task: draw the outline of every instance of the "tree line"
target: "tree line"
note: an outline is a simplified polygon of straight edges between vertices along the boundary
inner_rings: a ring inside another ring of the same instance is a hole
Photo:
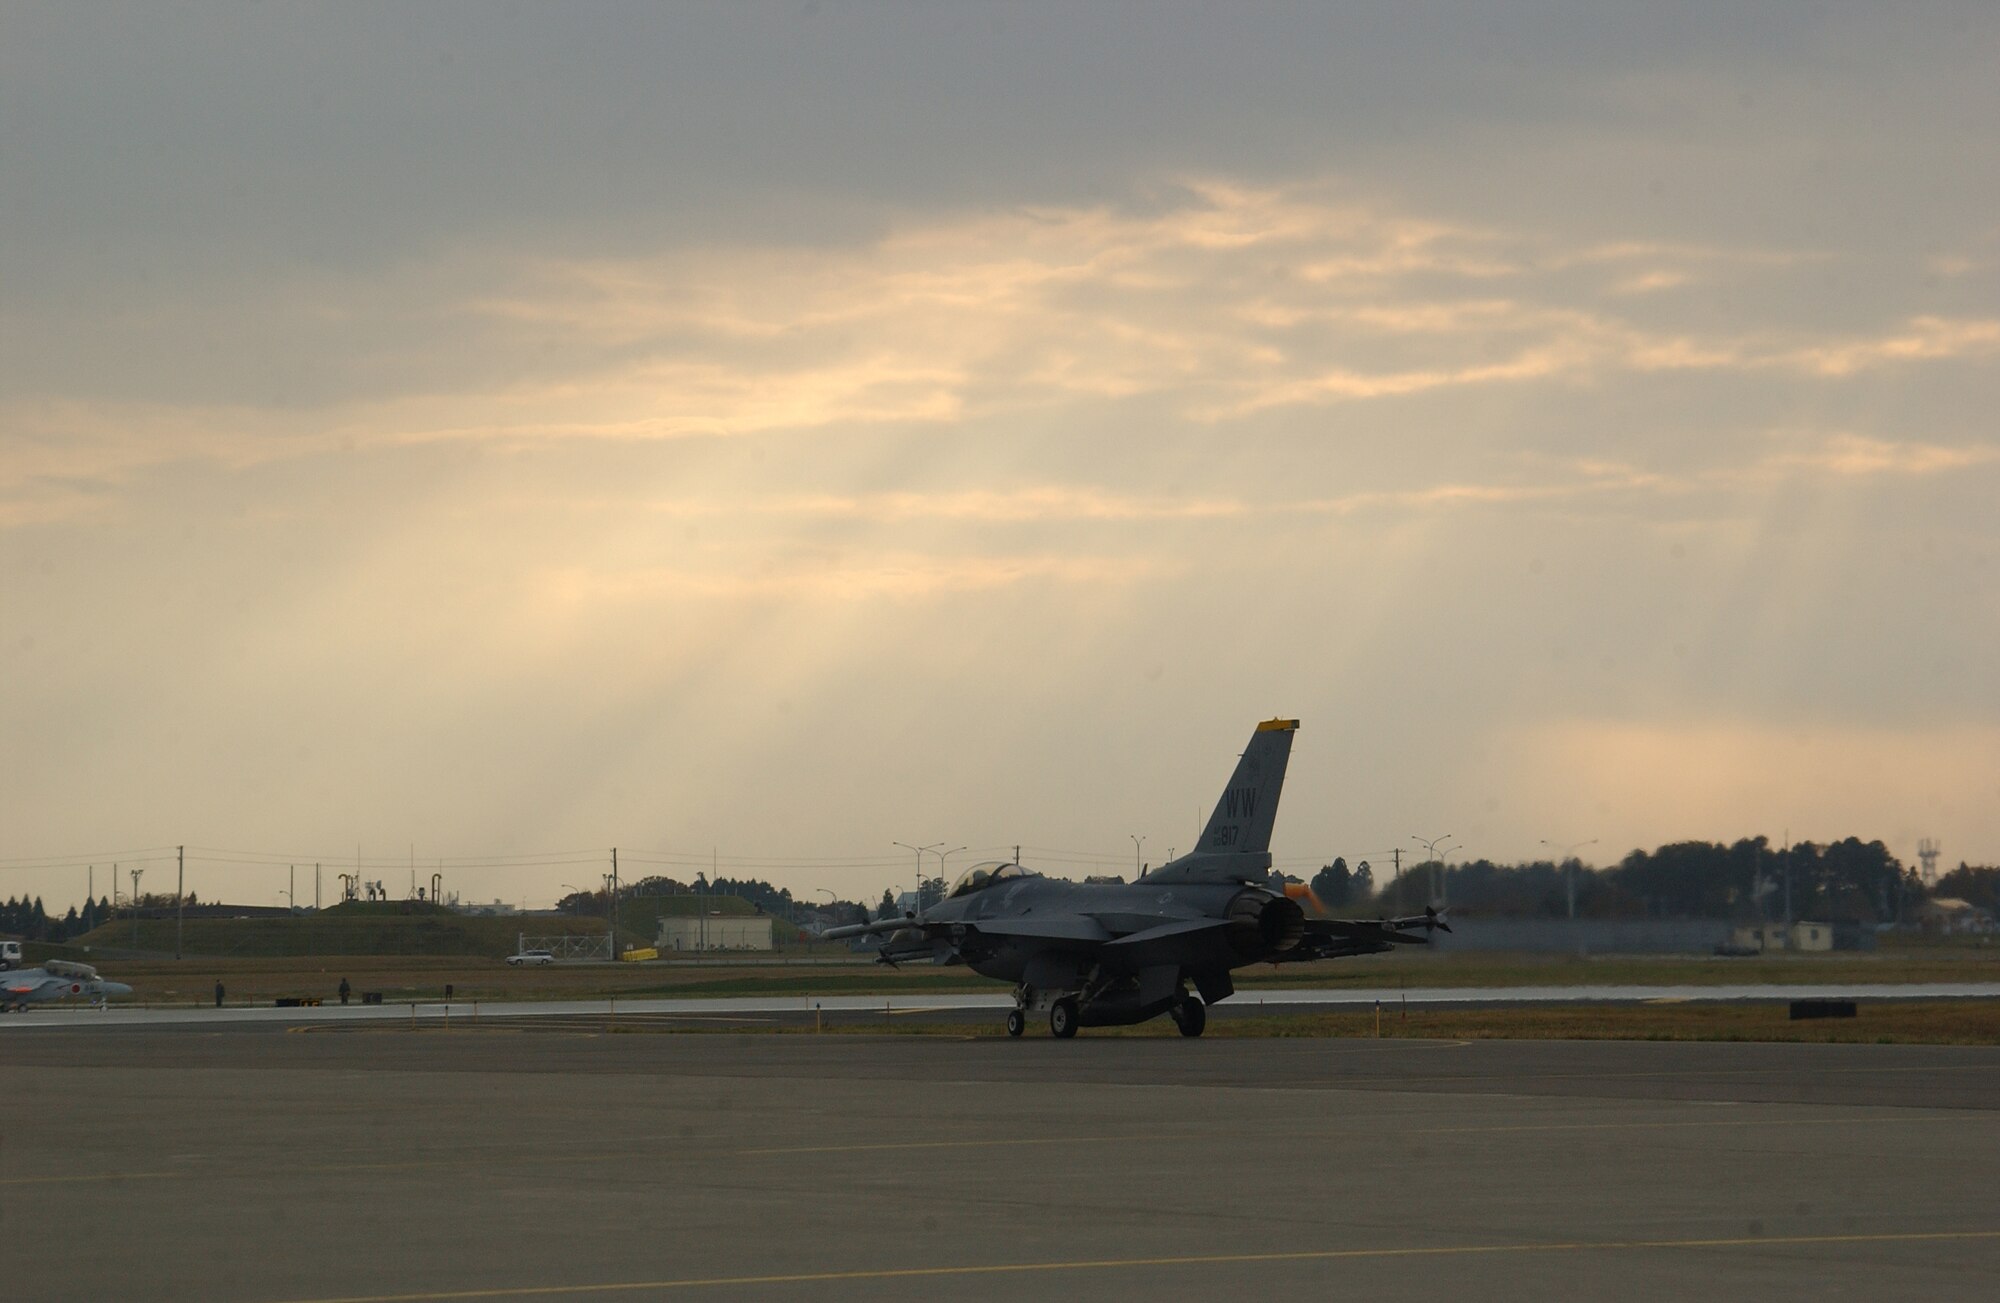
[[[1777,848],[1762,836],[1730,842],[1685,841],[1630,852],[1614,865],[1594,869],[1575,859],[1502,864],[1482,858],[1458,864],[1416,863],[1381,882],[1379,867],[1363,862],[1351,870],[1343,858],[1323,867],[1307,884],[1330,912],[1408,914],[1440,902],[1465,913],[1523,917],[1624,919],[1675,917],[1749,921],[1808,918],[1865,923],[1909,921],[1916,906],[1931,895],[1962,898],[1989,910],[2000,906],[2000,869],[1965,865],[1944,875],[1928,893],[1915,870],[1901,863],[1881,842],[1850,837],[1830,843],[1801,842]],[[1274,888],[1298,879],[1273,875]]]
[[[2000,867],[1959,864],[1926,892],[1916,871],[1904,865],[1880,842],[1849,838],[1825,844],[1805,842],[1775,848],[1762,836],[1727,844],[1688,840],[1628,853],[1618,864],[1596,869],[1575,858],[1500,865],[1485,858],[1458,864],[1414,863],[1386,874],[1379,866],[1337,858],[1304,882],[1327,911],[1359,915],[1416,913],[1439,900],[1464,914],[1550,918],[1570,916],[1589,918],[1697,917],[1748,921],[1808,918],[1877,924],[1911,920],[1915,907],[1929,897],[1958,898],[2000,915]],[[764,912],[788,919],[801,904],[844,924],[894,913],[894,894],[887,889],[874,909],[855,901],[803,902],[765,880],[699,876],[690,884],[662,875],[643,878],[622,889],[623,897],[694,894],[738,895]],[[55,944],[82,935],[115,915],[109,898],[94,899],[57,916],[46,911],[41,898],[19,897],[0,905],[0,934]],[[567,894],[557,905],[558,912],[603,916],[609,903],[602,890]],[[946,884],[939,877],[920,884],[925,909],[943,897]],[[140,911],[172,909],[172,896],[148,894],[139,901]],[[1274,891],[1303,880],[1275,871],[1267,882]],[[117,914],[129,914],[131,906],[121,900]]]
[[[9,898],[0,909],[0,933],[20,937],[25,940],[58,943],[88,931],[110,915],[109,900],[87,901],[82,912],[72,905],[63,915],[51,915],[45,910],[41,897]]]
[[[649,876],[620,887],[620,899],[630,899],[652,896],[699,895],[733,895],[748,901],[761,912],[789,919],[799,904],[787,888],[779,888],[761,879],[736,879],[720,875],[712,879],[699,873],[693,883],[687,883],[662,875]],[[606,914],[609,903],[606,890],[599,889],[587,892],[577,891],[563,897],[555,905],[559,913],[591,916]],[[844,907],[859,921],[867,913],[864,906],[851,902],[837,902],[836,907]]]

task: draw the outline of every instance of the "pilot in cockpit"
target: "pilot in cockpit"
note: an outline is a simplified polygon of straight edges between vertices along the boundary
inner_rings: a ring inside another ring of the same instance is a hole
[[[1037,876],[1034,872],[1014,863],[993,861],[980,863],[968,869],[957,878],[947,894],[947,898],[953,898],[974,893],[1001,882],[1015,880],[1026,877]]]

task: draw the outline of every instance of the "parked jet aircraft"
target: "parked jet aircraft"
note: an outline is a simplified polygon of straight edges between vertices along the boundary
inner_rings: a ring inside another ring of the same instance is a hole
[[[827,939],[887,934],[880,958],[889,963],[921,959],[970,966],[976,973],[1016,983],[1016,1007],[1007,1018],[1009,1035],[1022,1035],[1028,1013],[1046,1011],[1053,1035],[1068,1038],[1082,1025],[1125,1025],[1169,1013],[1185,1036],[1199,1036],[1206,1025],[1205,1006],[1234,994],[1231,971],[1253,963],[1297,962],[1385,951],[1400,943],[1426,943],[1432,929],[1450,930],[1438,911],[1397,919],[1353,920],[1310,918],[1292,897],[1266,889],[1276,808],[1298,720],[1275,719],[1259,723],[1194,850],[1127,884],[1081,884],[1049,879],[1014,862],[975,865],[956,880],[945,899],[923,913],[827,930]]]
[[[130,985],[103,979],[90,965],[58,960],[47,960],[41,967],[10,972],[0,978],[0,1011],[24,1010],[28,1005],[81,996],[100,1006],[109,996],[133,994]]]

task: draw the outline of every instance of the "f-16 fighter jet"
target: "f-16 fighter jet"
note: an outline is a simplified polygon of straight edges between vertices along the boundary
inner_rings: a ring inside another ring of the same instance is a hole
[[[1046,1013],[1053,1036],[1071,1038],[1080,1026],[1130,1024],[1169,1014],[1184,1036],[1200,1036],[1206,1023],[1205,1006],[1233,995],[1232,970],[1256,963],[1299,962],[1386,951],[1400,943],[1426,944],[1432,930],[1451,930],[1435,908],[1420,916],[1367,920],[1310,918],[1292,894],[1268,890],[1269,844],[1297,720],[1274,719],[1258,724],[1194,850],[1129,883],[1075,883],[1045,877],[1017,863],[980,863],[958,877],[943,900],[922,913],[827,930],[826,939],[882,935],[882,960],[965,964],[980,974],[1015,983],[1016,1004],[1006,1020],[1010,1035],[1021,1036],[1031,1013]]]

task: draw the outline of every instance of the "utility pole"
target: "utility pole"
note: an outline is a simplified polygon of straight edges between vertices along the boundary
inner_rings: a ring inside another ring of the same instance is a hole
[[[183,955],[184,880],[184,846],[178,846],[177,851],[176,927],[176,961],[181,960]]]
[[[611,853],[610,902],[609,906],[611,947],[611,956],[613,960],[618,959],[618,892],[619,888],[618,865],[618,849],[613,847]]]

